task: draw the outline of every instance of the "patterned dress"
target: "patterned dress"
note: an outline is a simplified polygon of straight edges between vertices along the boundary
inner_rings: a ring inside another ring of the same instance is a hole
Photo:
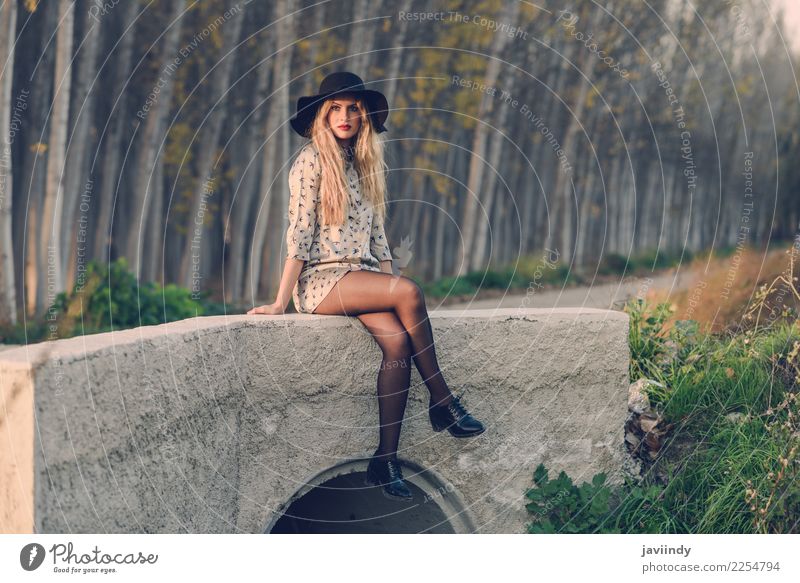
[[[346,220],[343,226],[322,225],[316,220],[321,211],[319,192],[321,169],[316,148],[311,141],[302,148],[289,173],[290,198],[288,212],[289,224],[286,236],[287,258],[302,259],[305,263],[292,293],[295,308],[301,313],[312,313],[332,289],[338,280],[350,271],[362,269],[380,272],[380,261],[392,259],[383,224],[374,214],[372,205],[368,199],[362,199],[359,177],[351,158],[346,159],[345,170],[349,196],[349,206],[346,210]]]

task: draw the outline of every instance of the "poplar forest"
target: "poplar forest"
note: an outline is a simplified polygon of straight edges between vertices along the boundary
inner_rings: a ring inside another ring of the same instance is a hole
[[[390,108],[385,135],[389,208],[386,229],[393,250],[410,241],[413,257],[406,272],[424,281],[484,270],[551,249],[568,268],[591,272],[606,255],[650,251],[675,255],[792,239],[800,219],[797,81],[777,8],[751,0],[691,3],[680,0],[576,2],[567,11],[563,2],[469,1],[436,2],[360,0],[350,2],[135,0],[4,1],[0,10],[0,324],[45,315],[57,294],[75,289],[91,260],[109,264],[123,257],[135,280],[202,290],[218,301],[240,306],[272,300],[284,265],[289,167],[304,141],[288,127],[299,96],[315,94],[322,78],[334,70],[351,70],[388,96]]]

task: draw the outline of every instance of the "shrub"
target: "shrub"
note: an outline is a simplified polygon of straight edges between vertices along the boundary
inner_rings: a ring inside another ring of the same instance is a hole
[[[657,486],[642,487],[628,482],[615,489],[605,483],[606,477],[605,473],[596,474],[590,483],[585,482],[578,488],[563,470],[556,479],[548,479],[548,469],[540,463],[534,473],[533,479],[535,487],[528,490],[525,495],[530,501],[525,507],[533,516],[533,521],[527,526],[527,532],[533,534],[574,533],[661,533],[666,525],[676,528],[668,513],[661,507],[660,500],[663,489]]]
[[[458,277],[447,277],[430,284],[423,285],[425,296],[438,297],[468,295],[476,294],[477,288],[465,279]]]
[[[57,295],[52,306],[47,310],[47,320],[28,322],[26,329],[20,325],[3,333],[5,341],[24,343],[95,333],[163,323],[213,313],[220,313],[218,305],[209,302],[207,293],[200,294],[200,299],[194,299],[189,290],[172,284],[163,287],[157,283],[139,283],[134,274],[128,271],[126,259],[120,258],[109,265],[94,260],[89,262],[82,281],[77,283],[69,294],[63,292]],[[50,324],[55,324],[55,334],[51,334]]]
[[[565,472],[561,472],[556,480],[548,479],[548,471],[543,464],[539,464],[534,473],[533,479],[536,487],[528,490],[525,495],[530,501],[526,506],[527,510],[535,515],[534,521],[528,526],[528,533],[541,534],[550,534],[560,532],[568,533],[611,532],[602,529],[601,524],[609,511],[610,490],[604,485],[605,473],[597,474],[592,480],[591,484],[585,483],[580,487],[575,486]]]
[[[669,336],[665,328],[666,323],[671,313],[671,309],[668,304],[660,304],[649,314],[643,299],[636,299],[628,302],[625,307],[630,319],[629,334],[630,359],[629,372],[630,380],[635,381],[641,378],[653,379],[663,383],[665,376],[661,366],[669,356],[670,349],[667,343]]]
[[[622,273],[626,271],[631,271],[631,267],[629,263],[629,258],[623,255],[616,253],[607,253],[602,258],[598,267],[598,273],[601,275],[615,274]]]

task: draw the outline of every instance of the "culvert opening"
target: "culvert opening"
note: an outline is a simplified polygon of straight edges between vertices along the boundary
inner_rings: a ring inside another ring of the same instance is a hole
[[[415,484],[406,480],[414,495],[412,502],[402,502],[390,500],[384,497],[380,488],[365,485],[365,472],[357,471],[328,479],[314,487],[290,504],[269,532],[275,534],[305,534],[390,533],[395,534],[418,533],[452,533],[457,532],[437,502],[435,493],[428,494]]]

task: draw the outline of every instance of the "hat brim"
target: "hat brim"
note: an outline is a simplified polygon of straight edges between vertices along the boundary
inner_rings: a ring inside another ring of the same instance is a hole
[[[388,116],[388,101],[380,91],[366,90],[344,90],[308,96],[301,96],[297,102],[297,111],[294,117],[290,119],[290,125],[297,133],[304,137],[310,137],[309,133],[314,119],[319,108],[325,100],[336,95],[349,94],[357,95],[366,101],[373,127],[378,134],[387,131],[384,124]]]

